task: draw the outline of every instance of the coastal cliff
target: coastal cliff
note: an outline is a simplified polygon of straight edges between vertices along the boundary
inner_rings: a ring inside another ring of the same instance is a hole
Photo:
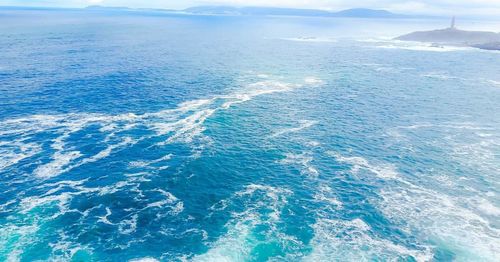
[[[450,28],[428,31],[420,31],[411,33],[397,37],[395,40],[424,42],[460,46],[467,46],[490,50],[500,50],[500,33],[481,31],[469,31],[457,29],[453,19]]]

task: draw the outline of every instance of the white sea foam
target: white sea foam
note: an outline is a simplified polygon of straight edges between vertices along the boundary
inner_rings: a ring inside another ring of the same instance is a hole
[[[267,74],[258,74],[257,77],[260,78],[267,79],[265,78],[270,78],[271,76]]]
[[[372,173],[381,178],[386,179],[394,179],[398,177],[398,174],[395,166],[388,164],[381,164],[375,165],[370,163],[369,161],[362,157],[346,157],[339,154],[335,152],[329,151],[327,154],[334,157],[337,161],[350,164],[352,167],[351,171],[355,174],[359,173],[360,170],[366,170]]]
[[[299,122],[299,126],[285,129],[278,131],[271,135],[272,138],[282,136],[287,134],[292,133],[298,132],[311,127],[319,123],[317,122],[319,121],[307,120],[300,120]]]
[[[82,165],[92,163],[110,156],[114,150],[132,145],[143,139],[153,137],[148,136],[137,139],[126,137],[120,142],[115,141],[118,133],[140,126],[157,132],[157,136],[167,136],[166,140],[158,145],[165,145],[171,143],[184,143],[191,144],[194,140],[199,138],[198,143],[211,141],[202,135],[205,130],[204,122],[216,112],[250,100],[258,96],[280,92],[286,92],[305,85],[314,86],[323,82],[315,77],[309,77],[301,84],[294,84],[273,80],[268,76],[265,80],[250,84],[238,91],[227,95],[216,96],[212,98],[195,100],[182,103],[176,108],[140,115],[129,113],[118,115],[88,114],[44,115],[36,115],[29,117],[6,120],[0,123],[0,135],[9,135],[22,136],[28,138],[42,132],[48,132],[60,135],[52,140],[50,147],[56,152],[52,152],[52,161],[36,168],[35,175],[42,178],[50,178],[71,170]],[[67,148],[66,141],[76,132],[82,130],[92,125],[100,125],[99,132],[107,134],[106,139],[97,143],[106,143],[106,148],[95,155],[88,157],[74,148]],[[5,141],[0,141],[0,150],[3,154],[0,158],[0,170],[24,160],[42,152],[42,145],[23,143],[25,151],[15,152],[11,149],[6,149]],[[197,154],[204,147],[199,145],[192,145]]]
[[[304,258],[304,261],[368,261],[376,260],[389,261],[396,261],[398,257],[403,260],[406,258],[411,257],[418,261],[430,261],[432,257],[431,251],[425,248],[415,249],[411,249],[399,244],[374,236],[370,226],[360,219],[346,220],[339,220],[320,218],[313,226],[314,232],[314,236],[311,241],[312,251],[308,256]]]
[[[35,176],[43,179],[55,177],[83,165],[91,164],[108,157],[120,150],[125,149],[145,139],[162,137],[169,143],[186,143],[200,151],[206,141],[203,134],[205,121],[217,111],[225,110],[236,105],[253,99],[258,96],[291,91],[300,87],[317,85],[321,81],[309,79],[299,84],[286,83],[272,80],[269,76],[266,80],[248,85],[238,91],[225,95],[212,98],[192,101],[181,104],[176,108],[140,115],[129,113],[117,115],[91,114],[37,115],[23,118],[0,121],[0,151],[7,147],[9,141],[4,141],[3,137],[19,137],[19,144],[7,149],[18,156],[4,154],[0,156],[0,162],[2,168],[19,163],[24,159],[31,158],[38,154],[50,157],[50,161],[38,166],[34,172]],[[164,199],[147,201],[146,192],[142,192],[138,184],[145,181],[150,181],[147,173],[124,174],[124,181],[119,181],[114,184],[98,187],[86,187],[86,181],[61,181],[50,184],[45,183],[37,190],[47,190],[45,194],[21,198],[19,205],[15,207],[20,215],[31,216],[33,210],[44,209],[53,213],[48,217],[36,219],[41,225],[68,212],[80,213],[82,217],[95,217],[102,223],[116,226],[121,234],[131,234],[137,230],[137,223],[142,212],[148,209],[168,210],[167,215],[176,215],[184,211],[184,203],[170,193],[158,191]],[[279,219],[281,206],[286,202],[284,195],[289,191],[263,186],[251,185],[234,196],[243,198],[263,194],[257,203],[248,203],[248,208],[243,214],[236,214],[228,224],[228,228],[235,228],[235,232],[245,232],[239,229],[248,226],[253,229],[252,216],[263,223],[273,223]],[[124,210],[130,214],[121,221],[115,221],[112,209],[99,206],[82,211],[70,209],[72,199],[77,196],[84,197],[88,195],[96,197],[112,194],[123,190],[135,194],[132,199],[142,202],[144,208],[137,210]],[[83,148],[79,148],[73,140],[76,133],[88,129],[98,133],[95,137],[105,137],[93,142],[101,151],[90,154]],[[151,133],[138,138],[127,135],[133,132],[125,132],[138,127]],[[40,144],[27,143],[28,140],[47,135],[51,137]],[[146,166],[169,160],[172,156],[168,155],[155,160],[145,161]],[[60,241],[54,244],[53,249],[68,247],[74,248]],[[12,257],[20,256],[22,248],[11,252]],[[21,238],[20,243],[29,242],[30,236]],[[23,230],[17,227],[12,229],[16,232]],[[268,210],[262,215],[260,209]],[[242,222],[241,217],[249,218]],[[9,205],[4,207],[12,209]]]
[[[417,237],[417,239],[430,239],[437,243],[442,243],[459,257],[469,260],[494,261],[500,259],[500,254],[495,247],[500,245],[500,230],[493,226],[491,219],[498,218],[500,212],[497,206],[484,199],[475,200],[460,196],[450,196],[441,192],[417,185],[399,176],[393,166],[385,164],[374,165],[362,157],[345,157],[333,152],[328,152],[339,161],[353,165],[351,172],[357,173],[363,168],[383,178],[395,179],[395,185],[389,184],[381,188],[380,194],[382,201],[372,200],[389,220],[401,225],[402,230]],[[428,246],[425,251],[426,255],[432,247]],[[440,182],[440,186],[446,186],[446,182]],[[402,252],[414,256],[411,252]],[[454,184],[450,185],[455,188]]]
[[[416,51],[440,52],[468,51],[473,51],[477,49],[469,47],[454,46],[440,45],[436,45],[428,43],[414,42],[410,41],[390,40],[385,40],[381,39],[379,40],[374,40],[370,43],[374,43],[376,48],[393,49],[402,49]]]
[[[500,218],[500,208],[492,203],[485,199],[479,199],[481,200],[477,201],[478,207],[481,211],[488,215],[495,216],[499,218]]]
[[[321,145],[321,143],[317,141],[311,140],[313,141],[309,141],[305,142],[305,145],[309,147],[317,147]]]
[[[115,144],[110,145],[103,150],[92,156],[88,158],[83,159],[77,163],[70,165],[73,161],[83,156],[79,151],[71,151],[67,152],[61,151],[57,151],[52,157],[52,161],[44,165],[38,167],[34,172],[37,177],[44,178],[50,178],[61,174],[69,171],[77,167],[103,159],[109,156],[112,152],[114,150],[121,147],[136,143],[129,137],[125,137],[122,142]],[[62,149],[62,146],[58,146],[55,148]]]
[[[25,159],[30,158],[37,154],[41,152],[42,150],[41,146],[35,143],[24,143],[21,139],[13,142],[9,141],[4,142],[0,141],[0,171],[5,169],[11,166],[16,164]]]
[[[433,169],[428,170],[429,174],[417,174],[421,180],[417,182],[400,178],[398,186],[384,187],[380,194],[384,200],[376,204],[386,217],[392,222],[404,225],[404,230],[415,236],[426,239],[454,253],[458,259],[465,261],[500,261],[500,253],[497,248],[500,244],[500,231],[498,227],[498,222],[500,218],[500,212],[497,195],[490,190],[499,187],[498,176],[499,165],[497,152],[500,147],[496,130],[489,125],[480,125],[473,122],[447,122],[438,124],[422,123],[397,128],[401,133],[409,136],[417,129],[427,129],[433,132],[434,138],[426,141],[430,146],[439,148],[448,154],[445,159],[450,159],[454,166],[458,166],[457,171],[463,167],[477,171],[466,176],[462,176],[461,172],[437,174]]]
[[[113,223],[109,221],[108,217],[112,214],[112,212],[109,207],[106,207],[106,214],[104,216],[100,217],[99,217],[98,221],[106,224],[113,225],[114,225]]]
[[[298,42],[321,43],[335,43],[339,41],[337,40],[332,38],[316,37],[292,37],[288,38],[279,38],[279,40]]]
[[[130,219],[126,219],[121,221],[118,225],[118,229],[121,234],[130,234],[136,231],[137,227],[138,214],[133,214]]]
[[[314,77],[306,77],[304,80],[304,81],[306,84],[315,85],[321,85],[325,83],[324,81],[318,78]]]
[[[329,186],[324,185],[320,185],[317,191],[314,196],[314,200],[321,202],[325,202],[330,205],[332,205],[336,208],[340,209],[343,205],[341,201],[340,201],[334,196],[333,191]]]
[[[34,172],[35,176],[42,178],[50,178],[55,176],[59,174],[63,171],[65,166],[69,165],[72,161],[80,157],[81,157],[81,152],[77,151],[64,152],[66,153],[57,152],[52,156],[52,161],[44,165],[38,167]]]
[[[48,260],[49,261],[59,262],[60,261],[68,261],[73,260],[76,253],[80,251],[86,251],[91,253],[91,249],[86,246],[79,243],[75,243],[71,237],[66,234],[64,230],[58,230],[59,235],[57,240],[48,244],[52,250],[51,255]]]
[[[2,250],[0,253],[7,261],[21,261],[21,256],[26,246],[32,244],[35,239],[35,233],[39,230],[39,226],[35,223],[31,223],[30,225],[2,225],[2,230],[0,230],[0,250]]]
[[[173,154],[169,154],[157,159],[149,161],[133,161],[129,163],[129,166],[134,167],[146,167],[162,162],[170,160],[173,156]],[[161,167],[158,168],[161,169]]]
[[[405,181],[405,188],[395,187],[390,187],[381,191],[382,201],[379,208],[389,220],[408,226],[405,230],[421,237],[444,245],[459,257],[466,260],[489,261],[498,261],[500,254],[497,248],[500,244],[500,230],[492,226],[487,219],[471,209],[462,205],[468,201],[456,197],[452,197],[443,193],[417,186]],[[484,211],[496,213],[495,209],[484,201],[478,208]]]
[[[210,248],[206,253],[194,257],[191,261],[245,261],[251,259],[252,250],[260,244],[271,241],[280,242],[297,242],[294,238],[283,233],[278,230],[276,224],[280,221],[281,211],[287,202],[287,197],[292,193],[288,190],[262,185],[251,184],[244,189],[236,193],[233,197],[243,200],[256,198],[256,202],[251,202],[245,201],[245,210],[242,212],[234,212],[231,219],[226,225],[227,233],[215,242],[210,244]],[[257,237],[255,229],[260,226],[266,226],[267,230],[263,235]],[[232,199],[227,200],[232,202]]]
[[[431,73],[427,73],[420,75],[427,78],[430,78],[442,80],[456,79],[457,78],[449,75],[450,74],[439,72],[429,72]]]
[[[54,203],[54,202],[58,203],[58,206],[60,210],[67,210],[67,206],[69,202],[72,197],[72,193],[66,193],[68,192],[57,195],[47,195],[38,197],[36,196],[23,198],[20,203],[20,209],[21,209],[20,213],[25,214],[35,208]],[[65,211],[61,211],[62,214]]]
[[[128,261],[130,262],[158,262],[160,261],[154,258],[148,257],[144,257],[146,258],[142,258],[132,259]]]
[[[300,167],[300,170],[301,174],[313,177],[319,176],[319,172],[311,163],[314,159],[311,153],[309,152],[304,152],[306,153],[298,154],[294,154],[288,153],[284,156],[286,157],[280,161],[281,164],[288,165],[295,165]]]
[[[160,193],[163,197],[164,195],[164,200],[162,200],[148,204],[145,208],[163,208],[163,207],[168,205],[172,209],[171,214],[176,215],[183,211],[184,207],[183,202],[179,200],[179,199],[169,192],[159,189],[155,190]]]
[[[488,80],[488,82],[494,85],[499,86],[500,86],[500,81],[492,80]]]
[[[440,52],[444,52],[463,51],[469,51],[473,50],[472,48],[464,47],[443,46],[421,45],[417,45],[419,44],[415,45],[387,45],[377,46],[378,48],[391,49],[402,49],[416,51]]]

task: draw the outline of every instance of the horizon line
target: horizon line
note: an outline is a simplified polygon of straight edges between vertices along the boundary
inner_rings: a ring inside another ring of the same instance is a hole
[[[47,10],[51,9],[64,10],[82,10],[89,9],[93,7],[107,9],[120,9],[134,11],[134,10],[139,11],[174,11],[181,12],[191,8],[200,7],[219,7],[242,8],[269,8],[280,9],[299,10],[318,11],[327,12],[333,14],[345,11],[354,10],[360,10],[383,11],[388,12],[393,15],[407,16],[409,18],[416,17],[439,18],[447,18],[455,15],[443,14],[434,14],[414,13],[412,14],[395,12],[390,10],[385,9],[373,8],[357,7],[334,10],[311,8],[280,7],[274,6],[253,6],[225,5],[195,5],[180,9],[170,8],[139,7],[119,6],[93,5],[89,5],[81,7],[72,7],[50,6],[30,6],[8,5],[0,5],[0,9],[5,8],[32,9]],[[458,17],[465,18],[491,18],[496,16],[483,14],[481,15],[476,14],[474,15],[456,15]]]

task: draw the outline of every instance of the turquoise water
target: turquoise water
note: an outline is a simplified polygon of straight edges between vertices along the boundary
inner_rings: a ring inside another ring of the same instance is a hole
[[[420,28],[439,27],[443,21],[416,21],[182,16],[150,14],[88,13],[77,11],[4,11],[0,11],[0,261],[346,261],[498,261],[500,257],[500,117],[500,53],[463,48],[439,47],[390,41],[387,37]]]

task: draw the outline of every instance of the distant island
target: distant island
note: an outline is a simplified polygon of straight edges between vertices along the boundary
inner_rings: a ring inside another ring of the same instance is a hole
[[[363,8],[355,8],[338,11],[332,11],[313,9],[285,8],[273,7],[261,7],[257,6],[253,7],[215,6],[197,6],[179,10],[155,8],[134,8],[118,6],[110,6],[92,5],[84,8],[66,8],[44,7],[1,6],[0,10],[53,10],[62,9],[76,11],[80,10],[94,12],[123,12],[162,13],[175,14],[198,15],[233,16],[286,16],[309,17],[356,18],[394,19],[431,18],[439,18],[435,16],[419,15],[411,15],[394,13],[386,10]]]
[[[455,23],[455,19],[453,17],[450,28],[428,31],[419,31],[397,37],[396,40],[409,41],[426,42],[436,44],[442,44],[458,46],[466,46],[489,50],[500,50],[500,33],[481,31],[468,31],[457,29]]]
[[[254,15],[277,16],[293,16],[316,17],[347,17],[370,18],[406,18],[411,16],[392,13],[388,11],[362,8],[349,9],[337,12],[332,12],[323,10],[307,9],[285,8],[261,7],[241,7],[219,6],[199,6],[185,9],[184,12],[195,14],[216,15]]]
[[[422,16],[416,16],[393,13],[385,10],[381,10],[362,8],[349,9],[336,12],[332,12],[323,10],[309,9],[286,8],[268,7],[243,7],[221,6],[196,6],[181,10],[153,9],[135,9],[123,7],[88,6],[86,10],[100,11],[98,10],[107,11],[158,11],[181,13],[199,15],[218,15],[251,16],[290,16],[313,17],[341,17],[364,18],[413,18],[424,17]]]

